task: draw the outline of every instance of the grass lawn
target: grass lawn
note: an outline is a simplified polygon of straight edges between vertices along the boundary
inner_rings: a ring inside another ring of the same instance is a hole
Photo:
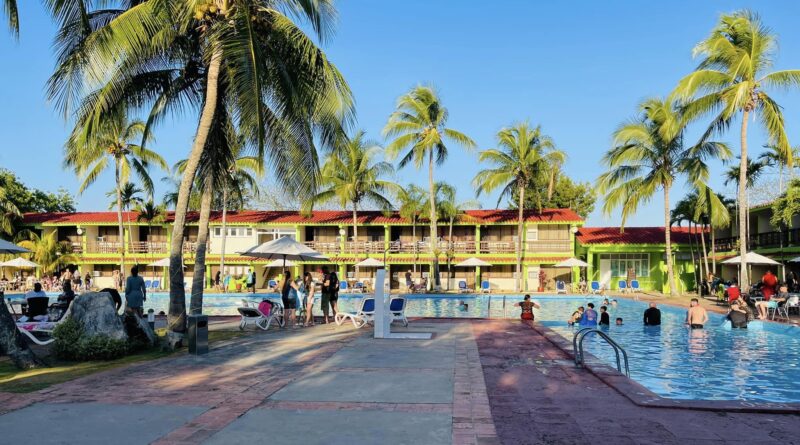
[[[20,370],[14,366],[12,362],[6,358],[0,359],[0,392],[26,393],[37,391],[61,383],[98,372],[173,355],[185,353],[185,349],[177,352],[163,351],[159,349],[153,349],[110,361],[71,362],[57,360],[53,356],[45,359],[52,366],[28,370]],[[251,332],[220,330],[209,331],[209,344],[232,339],[251,334]],[[44,348],[37,348],[36,352],[41,356]]]

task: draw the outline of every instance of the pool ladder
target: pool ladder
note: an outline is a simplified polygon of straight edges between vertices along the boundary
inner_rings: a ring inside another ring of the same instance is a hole
[[[621,374],[623,371],[621,357],[624,361],[624,374],[630,378],[629,363],[628,356],[625,350],[606,333],[596,328],[583,328],[574,334],[573,341],[573,349],[575,362],[576,366],[585,366],[583,343],[586,336],[593,333],[603,339],[614,349],[616,360],[617,369]]]

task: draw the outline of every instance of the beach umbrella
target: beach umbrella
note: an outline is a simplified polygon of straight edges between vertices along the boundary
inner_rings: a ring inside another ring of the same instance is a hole
[[[475,257],[472,257],[468,259],[455,264],[456,267],[474,267],[491,266],[491,264],[485,261]]]
[[[782,264],[765,256],[758,254],[754,252],[749,252],[745,255],[747,264],[762,265],[779,265]],[[722,264],[741,264],[741,256],[737,256],[723,261],[722,260]]]
[[[800,257],[795,257],[795,258],[788,260],[788,262],[800,262]]]
[[[5,240],[0,239],[0,254],[11,254],[26,253],[30,251]]]
[[[170,265],[170,258],[163,258],[163,259],[156,261],[152,263],[148,264],[148,266],[153,267],[169,267]]]
[[[285,261],[281,259],[276,259],[266,265],[265,267],[269,268],[290,267],[294,266],[296,264],[292,261],[288,260]]]
[[[329,260],[324,255],[295,240],[287,236],[282,237],[253,247],[244,252],[238,253],[243,256],[275,260],[282,260],[282,267],[286,267],[287,261],[320,261]]]
[[[385,266],[383,262],[377,259],[373,258],[368,258],[360,262],[355,264],[356,267],[381,267]]]
[[[12,260],[1,263],[0,262],[0,266],[6,267],[23,268],[37,268],[40,266],[36,263],[20,257]]]
[[[560,262],[554,265],[554,267],[589,267],[588,263],[576,258],[570,258]]]

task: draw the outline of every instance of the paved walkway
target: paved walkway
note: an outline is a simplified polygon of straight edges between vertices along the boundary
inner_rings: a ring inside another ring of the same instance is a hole
[[[787,444],[800,443],[800,415],[739,414],[673,409],[639,407],[585,370],[577,369],[567,355],[531,328],[518,322],[504,321],[481,321],[473,323],[493,416],[499,439],[506,444],[587,444],[598,443],[621,444]]]
[[[0,394],[0,430],[5,443],[22,443],[33,440],[39,444],[61,443],[170,444],[196,443],[225,444],[251,443],[292,444],[495,444],[496,440],[477,349],[469,323],[414,322],[408,331],[435,332],[432,340],[375,340],[367,336],[371,331],[356,331],[351,327],[318,326],[307,330],[262,332],[215,347],[207,356],[196,357],[185,355],[114,370],[75,380],[33,394]]]

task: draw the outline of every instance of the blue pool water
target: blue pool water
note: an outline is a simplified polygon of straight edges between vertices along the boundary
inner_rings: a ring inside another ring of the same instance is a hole
[[[609,308],[612,325],[607,332],[629,353],[631,377],[661,397],[680,399],[730,400],[790,403],[800,403],[800,328],[776,323],[753,322],[748,330],[732,330],[726,326],[722,315],[709,313],[710,321],[704,330],[690,330],[683,324],[685,309],[662,305],[662,326],[644,328],[641,319],[646,303],[621,299],[616,307]],[[520,310],[512,305],[522,299],[517,295],[408,295],[407,316],[418,316],[451,318],[468,317],[518,318]],[[533,298],[541,303],[542,308],[534,310],[537,322],[550,328],[570,340],[576,328],[568,327],[565,320],[577,307],[592,301],[599,308],[602,298],[565,296],[537,296]],[[278,294],[205,294],[204,299],[204,313],[211,315],[235,315],[242,298],[258,301],[263,297],[278,298]],[[615,367],[614,354],[609,346],[590,335],[584,343],[588,352]],[[167,311],[168,293],[149,294],[144,308]],[[362,295],[340,295],[339,306],[341,311],[353,311]],[[613,326],[616,316],[624,319],[624,326]],[[459,306],[460,300],[468,304],[465,312]],[[320,313],[318,303],[314,313]]]

